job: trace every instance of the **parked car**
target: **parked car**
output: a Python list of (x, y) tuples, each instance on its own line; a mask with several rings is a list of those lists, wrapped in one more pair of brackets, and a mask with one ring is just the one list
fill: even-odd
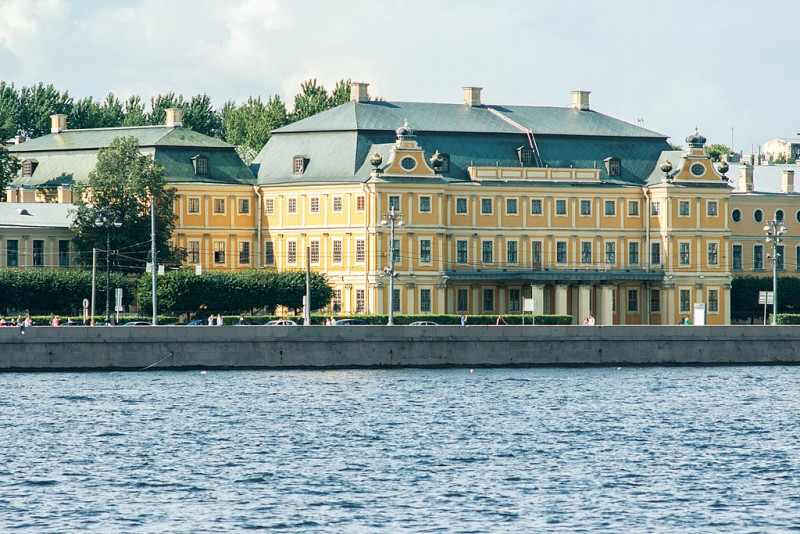
[(438, 326), (438, 323), (431, 321), (417, 321), (410, 323), (410, 326)]
[(335, 321), (334, 326), (367, 326), (367, 321), (360, 319), (342, 319)]
[(296, 326), (297, 324), (295, 321), (286, 319), (279, 319), (277, 320), (272, 320), (266, 323), (265, 322), (265, 326)]
[(187, 326), (206, 326), (207, 324), (207, 320), (201, 319), (196, 319), (187, 323)]
[(150, 326), (151, 324), (150, 322), (144, 321), (131, 321), (126, 323), (122, 326)]

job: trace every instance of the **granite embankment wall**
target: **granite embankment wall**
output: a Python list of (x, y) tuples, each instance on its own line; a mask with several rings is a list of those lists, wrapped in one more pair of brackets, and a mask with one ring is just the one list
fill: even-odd
[(679, 327), (675, 326), (542, 326), (338, 327), (161, 327), (33, 327), (22, 336), (17, 328), (0, 328), (0, 371), (190, 369), (387, 367), (424, 366), (643, 365), (800, 363), (800, 327), (784, 326)]

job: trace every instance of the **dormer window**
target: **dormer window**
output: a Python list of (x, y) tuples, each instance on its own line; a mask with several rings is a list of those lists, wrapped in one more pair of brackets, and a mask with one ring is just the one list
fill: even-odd
[(439, 172), (445, 174), (450, 172), (450, 158), (449, 154), (440, 154), (441, 158), (442, 158), (442, 162), (439, 168)]
[(609, 157), (603, 160), (604, 162), (607, 173), (610, 176), (621, 176), (621, 162), (620, 158), (614, 157)]
[(518, 160), (521, 166), (531, 165), (533, 160), (533, 153), (530, 147), (522, 146), (516, 149), (517, 153)]
[(208, 175), (209, 171), (208, 158), (205, 156), (196, 156), (192, 158), (192, 160), (194, 166), (195, 174), (202, 176)]
[(305, 171), (309, 160), (304, 156), (298, 155), (293, 157), (293, 174), (303, 174)]
[(24, 160), (22, 163), (22, 177), (31, 177), (35, 170), (39, 162), (32, 160)]

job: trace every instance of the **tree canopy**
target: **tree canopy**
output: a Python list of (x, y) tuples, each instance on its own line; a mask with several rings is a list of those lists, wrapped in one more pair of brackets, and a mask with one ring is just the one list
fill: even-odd
[(720, 161), (722, 155), (733, 154), (733, 150), (727, 146), (723, 144), (714, 143), (712, 144), (708, 144), (705, 148), (706, 152), (711, 158), (715, 162)]
[[(113, 140), (108, 147), (100, 150), (96, 167), (89, 175), (88, 183), (75, 185), (75, 217), (72, 227), (74, 234), (73, 241), (78, 252), (78, 262), (90, 263), (92, 247), (106, 250), (107, 231), (110, 231), (115, 268), (142, 272), (151, 250), (150, 239), (151, 230), (150, 203), (151, 194), (156, 200), (156, 244), (159, 263), (176, 260), (169, 251), (168, 244), (175, 225), (173, 210), (175, 190), (166, 186), (163, 168), (155, 163), (151, 157), (141, 154), (137, 140), (132, 137), (121, 137)], [(112, 222), (117, 216), (123, 221), (120, 228), (97, 227), (94, 221), (103, 216)]]

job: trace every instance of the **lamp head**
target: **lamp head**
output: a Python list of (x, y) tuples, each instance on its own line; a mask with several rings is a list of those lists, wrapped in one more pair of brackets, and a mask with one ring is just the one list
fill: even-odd
[(771, 230), (771, 227), (767, 225), (766, 224), (763, 228), (763, 231), (767, 232)]
[(404, 226), (406, 225), (405, 221), (402, 220), (397, 223), (398, 226)]
[(118, 228), (122, 227), (123, 223), (121, 217), (117, 216), (113, 222), (113, 226), (117, 228)]
[(388, 225), (388, 221), (386, 219), (382, 219), (379, 223), (380, 226), (384, 226)]
[(100, 227), (104, 226), (106, 220), (104, 216), (98, 216), (95, 220), (94, 222), (95, 226)]

